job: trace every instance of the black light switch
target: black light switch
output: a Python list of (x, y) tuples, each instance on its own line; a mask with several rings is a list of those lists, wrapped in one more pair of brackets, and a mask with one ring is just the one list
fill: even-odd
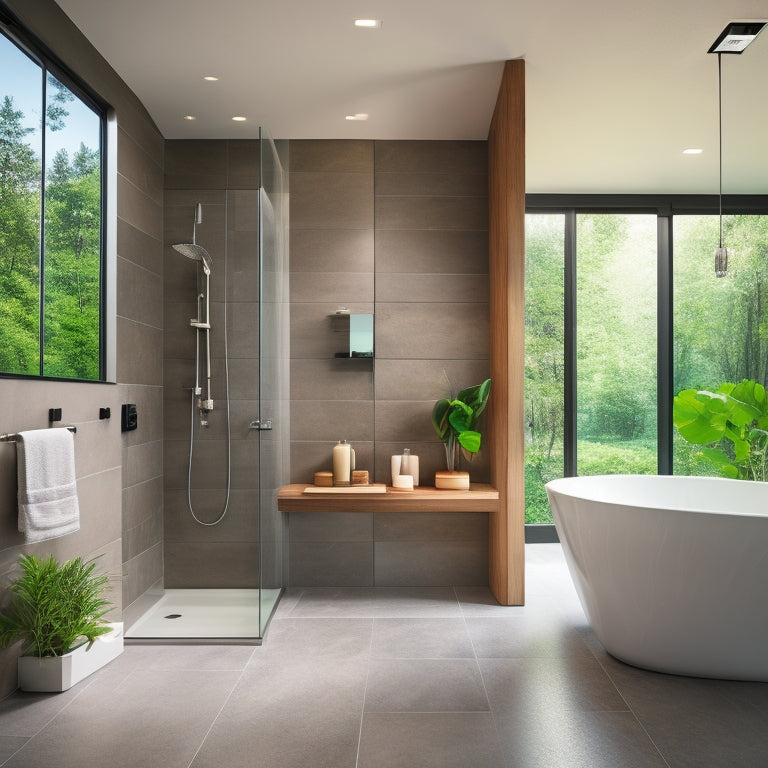
[(122, 404), (122, 414), (121, 427), (122, 431), (131, 431), (137, 429), (138, 421), (137, 408), (136, 404), (129, 404)]

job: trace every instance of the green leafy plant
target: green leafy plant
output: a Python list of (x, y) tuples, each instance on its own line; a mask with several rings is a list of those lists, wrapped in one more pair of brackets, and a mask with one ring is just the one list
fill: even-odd
[(439, 439), (445, 443), (447, 464), (449, 470), (453, 469), (456, 442), (469, 453), (477, 453), (481, 445), (481, 434), (478, 430), (478, 421), (487, 404), (491, 387), (491, 379), (486, 379), (483, 383), (462, 389), (454, 399), (443, 398), (435, 402), (432, 413), (432, 422)]
[(700, 456), (716, 468), (721, 475), (731, 478), (766, 481), (766, 460), (768, 448), (768, 399), (765, 388), (757, 382), (746, 379), (739, 384), (723, 383), (713, 392), (706, 390), (683, 390), (674, 398), (673, 420), (682, 437), (689, 443), (702, 445)]
[(21, 652), (25, 655), (43, 657), (60, 656), (87, 642), (91, 645), (98, 636), (108, 633), (111, 629), (102, 619), (112, 606), (103, 596), (109, 577), (95, 572), (96, 564), (93, 560), (85, 562), (79, 557), (60, 564), (51, 556), (45, 559), (23, 554), (18, 560), (23, 574), (10, 586), (10, 602), (0, 613), (0, 647), (5, 647), (21, 639), (25, 641)]

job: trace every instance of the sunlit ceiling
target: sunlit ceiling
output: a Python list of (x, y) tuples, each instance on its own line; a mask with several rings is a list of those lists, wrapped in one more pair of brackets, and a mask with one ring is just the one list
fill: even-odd
[[(768, 19), (766, 0), (647, 0), (635, 3), (613, 0), (328, 0), (129, 0), (56, 0), (64, 10), (139, 97), (166, 138), (254, 137), (260, 123), (280, 138), (485, 139), (505, 59), (526, 59), (527, 188), (529, 192), (716, 192), (718, 187), (717, 56), (706, 51), (729, 20)], [(768, 31), (764, 31), (743, 55), (723, 55), (723, 188), (726, 193), (768, 193)], [(380, 30), (356, 29), (352, 20), (359, 17), (382, 19)], [(368, 120), (346, 121), (345, 116), (365, 113)], [(703, 149), (700, 155), (683, 155), (685, 148)]]

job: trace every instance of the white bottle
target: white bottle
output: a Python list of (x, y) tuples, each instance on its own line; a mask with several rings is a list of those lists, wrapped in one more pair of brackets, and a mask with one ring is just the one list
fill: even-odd
[(333, 482), (334, 486), (346, 486), (350, 485), (351, 473), (351, 446), (344, 440), (340, 440), (338, 444), (333, 447), (332, 457), (333, 461)]

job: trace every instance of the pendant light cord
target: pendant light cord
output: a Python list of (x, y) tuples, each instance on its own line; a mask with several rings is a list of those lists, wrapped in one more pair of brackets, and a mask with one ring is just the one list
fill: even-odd
[(717, 55), (718, 61), (718, 124), (719, 146), (719, 242), (719, 247), (723, 248), (723, 224), (722, 201), (723, 156), (722, 147), (722, 78), (721, 57), (722, 55), (719, 51)]

